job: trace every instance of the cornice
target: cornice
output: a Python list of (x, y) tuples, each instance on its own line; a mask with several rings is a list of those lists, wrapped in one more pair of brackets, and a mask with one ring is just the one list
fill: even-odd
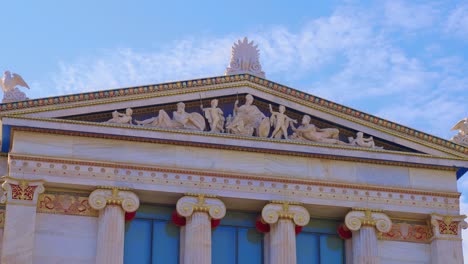
[(308, 94), (280, 84), (248, 74), (240, 74), (236, 75), (222, 76), (215, 77), (142, 86), (117, 89), (37, 99), (10, 103), (0, 104), (0, 114), (15, 111), (14, 115), (72, 108), (116, 102), (120, 102), (173, 95), (192, 92), (197, 92), (245, 86), (262, 90), (301, 104), (360, 124), (420, 144), (454, 155), (465, 157), (468, 155), (468, 148), (450, 141), (442, 139), (402, 125), (344, 106), (322, 98)]
[[(14, 138), (16, 131), (21, 131), (48, 134), (66, 135), (72, 136), (98, 138), (147, 143), (152, 143), (206, 148), (210, 148), (260, 153), (264, 153), (293, 156), (318, 158), (331, 160), (354, 161), (358, 162), (385, 165), (442, 170), (455, 171), (456, 167), (450, 166), (434, 165), (409, 162), (393, 161), (381, 159), (373, 159), (349, 156), (328, 154), (299, 152), (287, 150), (271, 149), (229, 145), (213, 144), (201, 142), (180, 141), (157, 138), (139, 137), (116, 135), (101, 133), (85, 132), (69, 131), (54, 129), (16, 127), (12, 129), (11, 135)], [(125, 128), (150, 131), (154, 131), (184, 134), (211, 137), (221, 137), (229, 139), (236, 139), (283, 144), (289, 144), (299, 146), (304, 146), (321, 147), (364, 152), (373, 152), (387, 154), (392, 154), (413, 157), (429, 158), (458, 161), (465, 161), (465, 159), (414, 153), (385, 150), (361, 148), (357, 148), (350, 146), (341, 146), (321, 144), (289, 140), (282, 140), (225, 134), (203, 132), (180, 130), (175, 130), (141, 127), (120, 126), (111, 124), (91, 123), (92, 126), (105, 127)], [(77, 121), (73, 121), (74, 124), (83, 123), (90, 126), (89, 122)], [(51, 119), (61, 123), (67, 123), (72, 121)], [(26, 118), (29, 119), (37, 119), (35, 118)]]

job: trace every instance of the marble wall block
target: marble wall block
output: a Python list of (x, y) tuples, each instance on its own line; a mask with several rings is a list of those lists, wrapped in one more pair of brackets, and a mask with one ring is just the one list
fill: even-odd
[(33, 263), (33, 254), (35, 243), (34, 236), (35, 238), (35, 220), (36, 208), (33, 206), (26, 206), (22, 205), (8, 204), (4, 228), (2, 250), (1, 263)]
[(94, 217), (64, 215), (46, 214), (38, 213), (36, 222), (34, 254), (34, 264), (40, 264), (61, 263), (74, 264), (95, 263), (97, 231), (97, 223), (98, 219)]
[(430, 264), (431, 249), (429, 244), (408, 242), (388, 241), (379, 240), (378, 243), (379, 251), (381, 258), (381, 264), (402, 264), (406, 263), (417, 264)]

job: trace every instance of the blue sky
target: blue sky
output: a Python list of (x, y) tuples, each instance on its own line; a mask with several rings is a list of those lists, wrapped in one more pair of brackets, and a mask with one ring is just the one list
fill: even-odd
[(28, 93), (31, 98), (177, 80), (222, 75), (229, 61), (230, 51), (233, 42), (246, 36), (259, 44), (262, 65), (268, 79), (356, 108), (447, 139), (456, 133), (448, 131), (459, 120), (468, 116), (468, 1), (288, 1), (233, 1), (111, 1), (107, 0), (93, 1), (27, 1), (17, 0), (3, 3), (0, 21), (3, 26), (0, 48), (0, 68), (20, 73), (32, 88)]

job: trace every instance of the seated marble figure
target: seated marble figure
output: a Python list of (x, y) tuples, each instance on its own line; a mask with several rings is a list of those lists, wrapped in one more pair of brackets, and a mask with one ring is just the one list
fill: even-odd
[(383, 149), (383, 147), (381, 147), (375, 146), (375, 144), (372, 136), (368, 138), (364, 138), (364, 133), (362, 132), (357, 132), (356, 134), (356, 138), (350, 137), (348, 138), (350, 145), (358, 146), (361, 147), (370, 148)]
[(238, 100), (236, 100), (234, 106), (232, 119), (228, 120), (230, 122), (226, 122), (226, 130), (233, 134), (247, 135), (251, 136), (255, 133), (256, 136), (263, 137), (267, 137), (269, 133), (270, 129), (269, 118), (264, 115), (253, 103), (254, 99), (252, 95), (248, 94), (246, 96), (246, 101), (244, 105), (238, 107)]

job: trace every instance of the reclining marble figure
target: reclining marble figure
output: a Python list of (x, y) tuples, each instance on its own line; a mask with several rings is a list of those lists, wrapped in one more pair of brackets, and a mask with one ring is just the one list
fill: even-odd
[(302, 120), (302, 124), (296, 128), (292, 124), (291, 127), (294, 132), (290, 139), (292, 139), (322, 143), (336, 144), (341, 145), (347, 145), (347, 143), (339, 140), (339, 130), (335, 128), (325, 128), (321, 129), (312, 124), (310, 124), (311, 118), (309, 115), (304, 115)]
[(159, 128), (180, 129), (196, 130), (203, 131), (206, 125), (204, 119), (202, 115), (196, 112), (190, 113), (185, 112), (185, 104), (180, 101), (177, 105), (177, 110), (173, 112), (173, 118), (171, 119), (167, 113), (163, 109), (159, 110), (158, 116), (144, 120), (140, 121), (137, 120), (135, 121), (138, 125), (155, 127)]
[(132, 117), (133, 111), (131, 108), (127, 108), (125, 113), (119, 113), (118, 111), (114, 111), (112, 114), (112, 118), (109, 120), (104, 123), (128, 124), (133, 124), (132, 121)]

